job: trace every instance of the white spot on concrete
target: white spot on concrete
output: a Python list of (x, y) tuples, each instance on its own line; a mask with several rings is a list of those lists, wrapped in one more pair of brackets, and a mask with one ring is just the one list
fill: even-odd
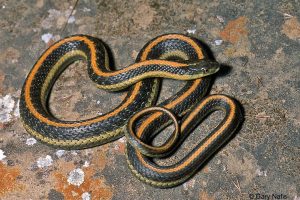
[(94, 151), (90, 148), (91, 149), (87, 149), (83, 150), (84, 154), (85, 155), (89, 155), (93, 153)]
[(75, 20), (75, 16), (70, 16), (68, 20), (68, 22), (69, 24), (74, 23), (76, 19)]
[(19, 107), (20, 101), (19, 99), (16, 105), (16, 107), (13, 114), (14, 114), (15, 117), (20, 117)]
[(120, 144), (121, 145), (120, 143), (122, 143), (122, 144), (126, 142), (126, 138), (125, 137), (121, 137), (123, 138), (118, 139), (118, 142), (116, 142), (114, 148), (116, 151), (120, 150), (120, 146), (121, 148)]
[(287, 13), (283, 13), (283, 15), (285, 19), (289, 19), (293, 17), (293, 16)]
[(34, 145), (37, 141), (35, 138), (29, 138), (26, 140), (26, 144), (30, 146)]
[(91, 196), (90, 193), (86, 192), (84, 192), (81, 197), (82, 197), (82, 200), (91, 200)]
[(52, 39), (53, 41), (57, 41), (61, 39), (61, 36), (59, 35), (54, 35)]
[[(71, 6), (70, 8), (63, 11), (61, 11), (54, 9), (49, 9), (48, 12), (48, 16), (43, 20), (41, 24), (42, 28), (46, 29), (50, 29), (54, 27), (59, 29), (65, 26), (66, 21), (67, 22), (69, 23), (67, 20), (70, 15), (72, 11), (72, 10)], [(72, 16), (75, 15), (76, 11), (77, 10), (73, 10)], [(72, 21), (73, 19), (74, 21), (70, 23), (72, 23), (75, 21), (75, 18), (74, 18), (70, 20)]]
[(65, 150), (57, 150), (56, 153), (55, 153), (58, 158), (60, 158), (65, 154)]
[(248, 95), (253, 94), (253, 91), (250, 90), (245, 93)]
[(5, 158), (7, 157), (4, 155), (4, 151), (0, 149), (0, 161), (4, 159)]
[(216, 16), (220, 23), (224, 23), (225, 21), (223, 17), (218, 15)]
[(195, 34), (196, 32), (196, 25), (193, 26), (193, 27), (187, 30), (187, 33), (190, 34)]
[(90, 12), (91, 10), (91, 9), (84, 7), (83, 10), (83, 12)]
[(257, 169), (255, 173), (257, 174), (255, 175), (261, 176), (265, 176), (266, 178), (267, 174), (267, 170), (265, 170)]
[(207, 182), (206, 181), (202, 181), (202, 183), (203, 187), (207, 187)]
[(189, 190), (194, 188), (195, 184), (195, 179), (193, 179), (189, 180), (189, 181), (184, 183), (183, 185), (183, 189), (185, 190)]
[(12, 117), (11, 112), (12, 112), (15, 105), (15, 101), (14, 100), (10, 94), (7, 95), (3, 97), (0, 97), (0, 124), (1, 122), (3, 123), (8, 122), (12, 120)]
[(53, 38), (53, 35), (50, 33), (45, 33), (47, 34), (43, 34), (41, 38), (46, 44)]
[(76, 186), (80, 186), (84, 181), (84, 173), (82, 169), (78, 168), (73, 170), (69, 173), (68, 180), (67, 178), (68, 183)]
[(78, 154), (76, 150), (72, 150), (71, 153), (73, 156), (77, 156)]
[(77, 192), (73, 191), (71, 191), (71, 193), (73, 197), (77, 197), (79, 194)]
[(83, 167), (85, 167), (85, 168), (90, 166), (90, 162), (89, 161), (85, 161)]
[(100, 102), (99, 100), (95, 103), (100, 104), (101, 100)]
[(40, 168), (43, 168), (48, 167), (52, 165), (53, 161), (52, 157), (49, 155), (45, 156), (47, 157), (42, 157), (38, 158), (37, 162), (37, 166)]
[(114, 149), (114, 150), (118, 151), (120, 148), (121, 147), (117, 144), (115, 144)]
[(118, 139), (118, 142), (125, 143), (126, 141), (126, 137), (121, 137), (123, 138)]
[(61, 11), (54, 9), (50, 9), (48, 10), (48, 14), (47, 18), (46, 18), (42, 21), (41, 26), (45, 29), (49, 29), (54, 26), (55, 26), (56, 23), (55, 22), (60, 18), (58, 17), (63, 16), (63, 13)]
[(225, 165), (222, 166), (222, 171), (226, 171), (227, 169)]
[(218, 46), (222, 44), (223, 42), (223, 40), (216, 40), (215, 39), (214, 44)]
[(14, 64), (18, 62), (18, 59), (12, 59), (11, 62), (12, 63)]
[(125, 143), (126, 141), (126, 137), (123, 137), (119, 139), (118, 139), (116, 144), (115, 142), (114, 149), (114, 150), (118, 151), (120, 148), (120, 144), (118, 143)]
[(5, 9), (7, 7), (4, 5), (2, 5), (2, 8)]

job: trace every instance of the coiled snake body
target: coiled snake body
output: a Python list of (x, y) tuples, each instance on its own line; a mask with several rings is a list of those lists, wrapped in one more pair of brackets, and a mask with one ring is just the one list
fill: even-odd
[[(57, 42), (46, 50), (35, 64), (27, 77), (22, 90), (20, 102), (20, 115), (25, 128), (28, 132), (41, 141), (52, 146), (67, 149), (81, 149), (100, 145), (118, 139), (126, 133), (127, 139), (127, 161), (133, 173), (141, 180), (157, 187), (170, 187), (180, 184), (196, 172), (203, 162), (223, 144), (230, 137), (241, 121), (242, 116), (239, 107), (232, 98), (222, 95), (213, 95), (205, 97), (211, 80), (209, 76), (217, 72), (219, 68), (219, 63), (208, 59), (199, 41), (191, 37), (179, 34), (168, 34), (154, 38), (145, 45), (138, 55), (135, 63), (118, 71), (112, 71), (109, 66), (108, 53), (101, 40), (90, 36), (78, 35), (68, 37)], [(127, 95), (121, 104), (111, 111), (105, 114), (90, 119), (78, 121), (65, 121), (55, 118), (50, 112), (47, 106), (47, 100), (52, 87), (63, 70), (71, 63), (79, 59), (87, 60), (89, 76), (100, 88), (113, 91), (130, 87)], [(170, 155), (195, 127), (199, 123), (209, 114), (217, 109), (225, 112), (225, 117), (221, 123), (182, 160), (171, 166), (158, 166), (151, 157), (164, 157)], [(160, 78), (170, 78), (186, 81), (186, 85), (173, 96), (155, 107), (142, 111), (145, 116), (141, 118), (141, 110), (155, 104), (158, 92)], [(159, 147), (152, 146), (151, 142), (158, 132), (170, 124), (173, 120), (177, 128), (172, 137), (168, 139), (166, 143)], [(177, 119), (182, 123), (179, 129)]]

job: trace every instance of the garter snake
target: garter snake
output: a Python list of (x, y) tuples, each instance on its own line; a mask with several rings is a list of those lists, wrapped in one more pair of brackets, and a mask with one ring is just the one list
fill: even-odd
[[(179, 176), (180, 170), (196, 171), (195, 167), (188, 164), (202, 161), (205, 154), (211, 154), (206, 151), (210, 150), (215, 151), (223, 142), (219, 138), (228, 138), (240, 122), (238, 106), (226, 96), (210, 96), (208, 103), (202, 105), (201, 100), (207, 93), (210, 81), (210, 75), (216, 73), (219, 69), (219, 64), (206, 56), (201, 44), (197, 39), (179, 34), (165, 34), (157, 37), (148, 42), (139, 53), (134, 64), (117, 71), (111, 70), (107, 50), (101, 40), (87, 35), (76, 35), (65, 38), (52, 45), (42, 54), (29, 73), (22, 89), (20, 100), (20, 115), (25, 129), (37, 139), (49, 145), (65, 149), (82, 149), (97, 146), (121, 138), (126, 131), (128, 137), (136, 134), (127, 132), (128, 127), (134, 124), (132, 120), (127, 124), (129, 119), (143, 109), (155, 105), (159, 88), (160, 78), (169, 78), (186, 81), (186, 85), (173, 96), (158, 105), (169, 110), (168, 114), (155, 112), (145, 117), (137, 123), (136, 144), (147, 143), (163, 128), (170, 124), (169, 115), (174, 115), (181, 120), (183, 117), (183, 123), (177, 133), (177, 142), (169, 142), (172, 147), (178, 145), (188, 133), (192, 124), (200, 119), (197, 113), (208, 113), (218, 109), (224, 110), (228, 115), (219, 126), (222, 131), (215, 131), (198, 148), (194, 150), (178, 171), (173, 168), (161, 168), (154, 164), (147, 156), (140, 153), (132, 141), (127, 144), (127, 154), (129, 166), (137, 177), (146, 182), (159, 187), (170, 187), (179, 184), (193, 173), (184, 173), (184, 177)], [(63, 70), (73, 62), (80, 59), (87, 60), (87, 68), (90, 78), (96, 83), (98, 87), (106, 90), (115, 91), (128, 88), (128, 92), (121, 104), (108, 113), (87, 120), (73, 121), (63, 121), (52, 115), (47, 106), (48, 97), (53, 85)], [(217, 139), (211, 139), (214, 135)], [(196, 114), (194, 110), (199, 110)]]

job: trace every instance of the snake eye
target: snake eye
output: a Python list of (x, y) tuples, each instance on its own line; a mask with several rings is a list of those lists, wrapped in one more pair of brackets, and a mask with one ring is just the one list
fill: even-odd
[(204, 73), (208, 73), (208, 69), (203, 67), (202, 69), (201, 67), (201, 71)]

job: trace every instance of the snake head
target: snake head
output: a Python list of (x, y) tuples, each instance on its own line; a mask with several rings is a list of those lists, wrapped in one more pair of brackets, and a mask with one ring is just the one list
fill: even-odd
[(220, 64), (218, 62), (206, 59), (201, 59), (203, 60), (192, 61), (188, 61), (186, 64), (188, 65), (186, 74), (193, 75), (201, 77), (208, 76), (214, 74), (218, 72), (220, 68)]

